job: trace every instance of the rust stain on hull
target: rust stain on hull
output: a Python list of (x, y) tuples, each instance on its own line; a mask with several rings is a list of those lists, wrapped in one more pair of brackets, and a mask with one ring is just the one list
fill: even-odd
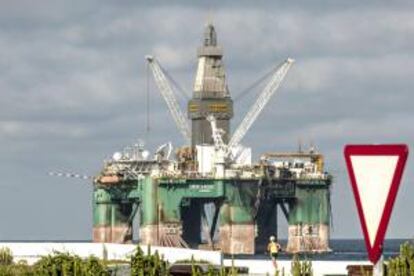
[(305, 224), (303, 225), (293, 225), (289, 226), (289, 235), (288, 240), (287, 251), (292, 253), (303, 252), (325, 252), (330, 251), (329, 244), (329, 226), (324, 224)]
[(123, 226), (118, 226), (114, 227), (104, 226), (95, 226), (93, 229), (93, 241), (103, 243), (101, 242), (116, 243), (124, 243), (127, 241), (131, 241), (132, 239), (132, 234), (131, 230), (127, 225)]
[(220, 247), (223, 252), (229, 254), (254, 254), (255, 244), (255, 228), (254, 224), (234, 224), (228, 225), (220, 226), (219, 233), (220, 231)]

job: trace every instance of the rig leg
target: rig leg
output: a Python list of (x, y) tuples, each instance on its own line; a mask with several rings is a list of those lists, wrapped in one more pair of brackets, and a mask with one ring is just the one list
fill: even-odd
[(93, 204), (94, 221), (93, 232), (93, 242), (100, 242), (123, 243), (132, 241), (132, 232), (130, 226), (129, 220), (132, 210), (132, 204), (128, 203), (122, 203), (114, 199), (110, 191), (102, 188), (95, 188)]
[(139, 182), (142, 190), (142, 204), (143, 208), (141, 208), (140, 220), (139, 239), (142, 244), (149, 245), (159, 245), (161, 240), (162, 230), (159, 226), (161, 218), (160, 218), (158, 194), (158, 190), (157, 183), (148, 177)]
[(220, 211), (220, 226), (219, 230), (220, 234), (220, 247), (223, 253), (232, 254), (254, 254), (255, 250), (255, 225), (252, 214), (252, 207), (251, 198), (248, 197), (246, 191), (239, 186), (228, 186), (232, 189), (229, 201), (224, 203)]
[(298, 187), (296, 191), (297, 200), (290, 205), (288, 239), (287, 251), (292, 252), (302, 252), (306, 251), (323, 252), (329, 251), (329, 232), (330, 214), (329, 191), (329, 187), (324, 187), (309, 189)]
[(165, 188), (160, 188), (157, 182), (149, 177), (146, 177), (140, 184), (142, 191), (142, 205), (140, 229), (140, 242), (143, 244), (154, 245), (158, 245), (170, 247), (189, 247), (182, 237), (183, 231), (182, 222), (180, 219), (180, 208), (181, 196), (176, 193), (169, 193), (169, 190)]

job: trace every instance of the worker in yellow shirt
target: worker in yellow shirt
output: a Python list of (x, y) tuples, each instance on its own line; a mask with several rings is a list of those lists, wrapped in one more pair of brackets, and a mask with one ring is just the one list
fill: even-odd
[(267, 247), (267, 250), (270, 254), (272, 261), (273, 264), (276, 269), (277, 267), (277, 263), (276, 261), (279, 251), (281, 251), (281, 247), (279, 243), (276, 242), (276, 238), (273, 236), (271, 236), (270, 239), (270, 241)]

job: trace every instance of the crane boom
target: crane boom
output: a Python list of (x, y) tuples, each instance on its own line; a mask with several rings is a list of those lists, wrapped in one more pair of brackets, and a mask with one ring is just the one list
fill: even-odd
[(146, 58), (153, 74), (156, 84), (167, 105), (176, 124), (179, 130), (188, 144), (191, 140), (191, 134), (188, 122), (178, 103), (174, 95), (172, 88), (169, 83), (157, 60), (152, 56), (146, 56)]
[(273, 75), (269, 82), (260, 94), (256, 101), (252, 106), (243, 120), (232, 136), (228, 145), (230, 149), (238, 145), (263, 109), (273, 95), (279, 87), (287, 73), (294, 61), (292, 58), (288, 58), (277, 70)]

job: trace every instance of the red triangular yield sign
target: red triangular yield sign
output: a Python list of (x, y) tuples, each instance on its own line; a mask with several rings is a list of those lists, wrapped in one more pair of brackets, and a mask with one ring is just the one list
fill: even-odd
[(376, 263), (382, 254), (382, 246), (388, 224), (401, 179), (408, 154), (408, 147), (405, 145), (347, 145), (344, 151), (345, 159), (358, 211), (369, 259), (371, 262)]

